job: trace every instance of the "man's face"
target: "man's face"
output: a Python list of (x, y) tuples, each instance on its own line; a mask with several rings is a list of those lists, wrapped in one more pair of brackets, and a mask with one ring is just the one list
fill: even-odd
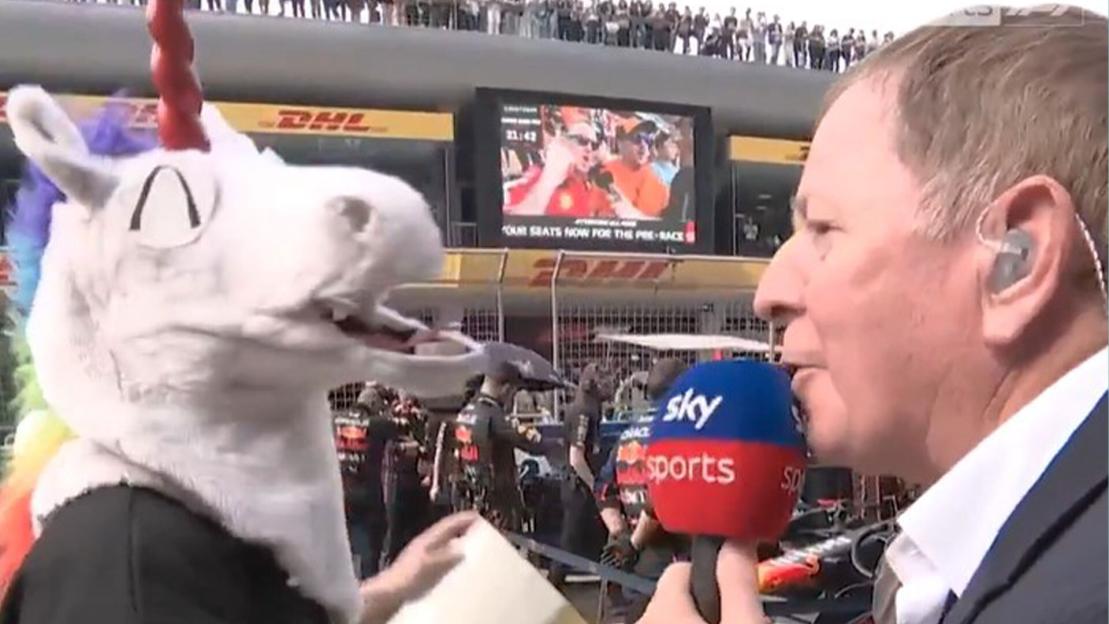
[(577, 155), (574, 167), (578, 173), (585, 174), (596, 164), (598, 144), (596, 131), (583, 125), (572, 129), (567, 133), (566, 137), (575, 148)]
[[(893, 83), (883, 90), (866, 80), (848, 89), (831, 108), (816, 131), (798, 189), (797, 231), (776, 254), (759, 284), (755, 305), (759, 315), (787, 325), (783, 333), (782, 360), (798, 368), (792, 387), (808, 413), (808, 441), (821, 460), (868, 472), (915, 478), (929, 461), (927, 449), (946, 436), (941, 415), (955, 411), (954, 397), (965, 380), (956, 372), (981, 336), (972, 236), (945, 245), (924, 239), (913, 231), (922, 199), (921, 184), (896, 155), (893, 133)], [(844, 158), (843, 145), (851, 145), (852, 158)]]
[(622, 137), (618, 142), (619, 155), (625, 164), (632, 167), (638, 167), (647, 163), (650, 157), (650, 137), (642, 133), (634, 133)]
[(660, 159), (670, 162), (675, 162), (679, 159), (680, 153), (679, 147), (677, 142), (673, 137), (664, 142), (661, 146), (659, 153)]

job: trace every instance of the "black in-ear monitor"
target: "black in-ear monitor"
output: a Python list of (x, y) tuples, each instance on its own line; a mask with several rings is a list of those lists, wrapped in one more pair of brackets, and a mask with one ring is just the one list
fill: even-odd
[(993, 292), (998, 293), (1012, 286), (1028, 275), (1030, 270), (1034, 246), (1033, 237), (1023, 230), (1014, 228), (1007, 231), (1001, 242), (998, 254), (989, 276), (989, 286)]

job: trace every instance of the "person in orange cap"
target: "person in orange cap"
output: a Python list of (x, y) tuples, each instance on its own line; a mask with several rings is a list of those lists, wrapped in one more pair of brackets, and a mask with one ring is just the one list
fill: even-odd
[(612, 177), (614, 190), (630, 205), (631, 211), (622, 206), (615, 206), (617, 215), (623, 218), (642, 220), (660, 218), (669, 201), (669, 188), (658, 176), (651, 166), (651, 146), (658, 129), (655, 123), (633, 119), (618, 127), (616, 132), (617, 156), (605, 164), (605, 169)]

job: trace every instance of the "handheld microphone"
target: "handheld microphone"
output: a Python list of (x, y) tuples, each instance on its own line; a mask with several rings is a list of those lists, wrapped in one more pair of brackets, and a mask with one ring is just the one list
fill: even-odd
[(785, 531), (798, 498), (806, 464), (806, 451), (800, 422), (795, 413), (788, 375), (779, 367), (765, 362), (734, 360), (698, 364), (679, 377), (661, 401), (652, 428), (647, 455), (649, 493), (658, 517), (666, 531), (693, 535), (691, 591), (700, 614), (710, 624), (720, 621), (720, 597), (715, 575), (717, 554), (725, 539), (752, 540), (775, 540)]
[(599, 188), (606, 192), (612, 192), (614, 183), (614, 178), (611, 172), (605, 170), (602, 165), (596, 165), (589, 171), (589, 180)]

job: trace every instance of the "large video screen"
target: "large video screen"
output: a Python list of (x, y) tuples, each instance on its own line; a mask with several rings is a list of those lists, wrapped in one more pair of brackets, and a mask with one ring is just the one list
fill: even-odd
[(674, 244), (680, 246), (695, 244), (697, 233), (693, 117), (579, 106), (500, 104), (501, 139), (502, 229), (505, 239), (587, 240)]
[(712, 250), (712, 177), (713, 139), (709, 109), (668, 104), (568, 95), (481, 89), (479, 93), (479, 118), (474, 139), (477, 164), (478, 221), (483, 245), (492, 246), (689, 253)]

